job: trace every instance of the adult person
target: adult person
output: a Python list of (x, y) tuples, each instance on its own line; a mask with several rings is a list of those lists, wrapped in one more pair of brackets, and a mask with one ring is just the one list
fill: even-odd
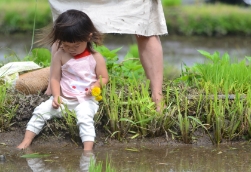
[[(105, 33), (134, 34), (136, 37), (140, 58), (143, 67), (147, 77), (150, 81), (150, 86), (152, 94), (151, 96), (152, 100), (156, 103), (157, 111), (161, 109), (163, 74), (163, 52), (161, 42), (159, 38), (159, 35), (167, 34), (167, 28), (162, 6), (161, 0), (70, 0), (72, 1), (64, 0), (49, 0), (52, 12), (53, 18), (54, 21), (59, 14), (69, 9), (76, 9), (85, 12), (92, 20), (95, 26), (100, 32)], [(56, 46), (52, 46), (52, 57), (55, 50)], [(50, 88), (48, 88), (45, 94), (50, 94)]]

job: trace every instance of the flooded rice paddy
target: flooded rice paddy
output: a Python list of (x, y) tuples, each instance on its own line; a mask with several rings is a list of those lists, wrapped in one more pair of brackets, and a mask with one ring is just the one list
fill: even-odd
[[(107, 145), (100, 147), (94, 149), (94, 156), (96, 162), (102, 162), (104, 168), (106, 161), (110, 162), (112, 168), (119, 172), (237, 172), (244, 171), (246, 172), (251, 171), (251, 161), (250, 157), (251, 153), (251, 145), (247, 143), (243, 144), (225, 145), (215, 146), (209, 145), (205, 146), (187, 145), (183, 145), (175, 146), (173, 145), (161, 147), (157, 146), (137, 146), (133, 147), (117, 146), (117, 147)], [(37, 171), (66, 172), (70, 171), (75, 172), (86, 171), (91, 157), (85, 155), (83, 151), (80, 147), (64, 146), (56, 148), (50, 147), (34, 147), (27, 153), (36, 152), (50, 155), (49, 157), (41, 158), (25, 158), (19, 157), (24, 154), (22, 152), (7, 146), (0, 146), (0, 154), (5, 155), (6, 159), (5, 161), (0, 161), (0, 171), (7, 172), (15, 171), (22, 172), (39, 172)]]

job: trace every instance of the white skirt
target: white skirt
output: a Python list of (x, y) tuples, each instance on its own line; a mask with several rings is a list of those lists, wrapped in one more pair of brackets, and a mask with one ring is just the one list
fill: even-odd
[(167, 28), (162, 6), (161, 0), (49, 0), (52, 11), (53, 21), (57, 18), (58, 15), (65, 11), (69, 9), (75, 9), (80, 10), (86, 13), (91, 19), (98, 30), (103, 33), (110, 33), (133, 34), (142, 35), (146, 36), (167, 34)]

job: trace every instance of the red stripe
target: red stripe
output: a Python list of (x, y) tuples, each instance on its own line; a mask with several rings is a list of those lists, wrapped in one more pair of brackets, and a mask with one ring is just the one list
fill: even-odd
[(87, 56), (91, 54), (89, 50), (88, 49), (87, 47), (82, 53), (75, 56), (73, 57), (76, 59), (77, 59)]

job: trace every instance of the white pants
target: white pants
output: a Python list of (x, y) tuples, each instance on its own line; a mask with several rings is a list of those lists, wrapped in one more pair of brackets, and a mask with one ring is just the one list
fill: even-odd
[[(74, 110), (76, 114), (77, 122), (78, 127), (79, 125), (79, 134), (81, 138), (82, 142), (89, 141), (94, 141), (95, 136), (94, 119), (93, 121), (94, 116), (97, 112), (99, 105), (98, 107), (98, 103), (94, 100), (88, 100), (84, 102), (80, 103), (76, 100), (71, 100), (61, 97), (64, 104), (66, 104), (69, 110)], [(27, 130), (31, 131), (37, 134), (41, 131), (46, 121), (49, 120), (54, 117), (61, 118), (62, 118), (62, 115), (61, 108), (55, 109), (52, 106), (53, 96), (51, 96), (48, 100), (42, 103), (37, 107), (35, 109), (32, 117), (28, 123), (27, 126)], [(64, 109), (64, 105), (61, 105), (62, 109)]]

